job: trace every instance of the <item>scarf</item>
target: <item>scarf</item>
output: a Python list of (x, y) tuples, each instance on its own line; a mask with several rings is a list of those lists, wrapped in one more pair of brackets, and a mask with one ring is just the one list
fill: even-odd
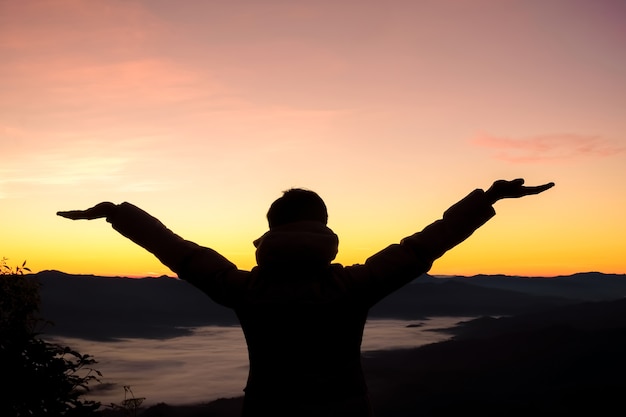
[(273, 266), (277, 267), (289, 265), (328, 265), (335, 257), (338, 251), (338, 238), (335, 233), (321, 222), (309, 221), (303, 221), (285, 224), (271, 229), (253, 242), (256, 248), (256, 258), (258, 266)]

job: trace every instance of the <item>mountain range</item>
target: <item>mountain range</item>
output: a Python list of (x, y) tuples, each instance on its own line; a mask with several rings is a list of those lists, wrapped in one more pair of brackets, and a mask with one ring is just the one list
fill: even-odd
[[(122, 337), (148, 337), (155, 338), (170, 337), (190, 333), (193, 327), (208, 325), (237, 325), (237, 320), (233, 312), (213, 302), (204, 294), (185, 282), (173, 277), (145, 278), (105, 277), (90, 275), (71, 275), (56, 271), (43, 271), (27, 276), (41, 283), (42, 316), (54, 324), (45, 328), (46, 333), (92, 339), (112, 339)], [(390, 318), (415, 320), (430, 316), (509, 316), (586, 302), (613, 300), (626, 297), (626, 276), (595, 273), (587, 273), (555, 278), (529, 278), (509, 276), (435, 277), (424, 275), (387, 297), (370, 311), (370, 318)]]
[[(626, 386), (626, 275), (583, 273), (569, 276), (549, 278), (530, 278), (505, 276), (441, 277), (423, 276), (396, 292), (372, 309), (370, 317), (414, 319), (437, 315), (478, 317), (447, 331), (453, 334), (450, 340), (415, 348), (390, 351), (369, 352), (362, 359), (377, 417), (444, 416), (474, 413), (489, 416), (613, 415), (623, 408), (623, 396)], [(235, 325), (236, 319), (230, 311), (217, 305), (186, 283), (170, 277), (138, 279), (67, 275), (56, 271), (46, 271), (28, 276), (41, 282), (43, 316), (55, 322), (47, 331), (52, 333), (97, 339), (112, 339), (125, 336), (162, 338), (181, 334), (186, 328), (206, 324)], [(199, 406), (171, 406), (159, 404), (143, 411), (141, 417), (235, 416), (240, 414), (241, 398), (223, 399)]]

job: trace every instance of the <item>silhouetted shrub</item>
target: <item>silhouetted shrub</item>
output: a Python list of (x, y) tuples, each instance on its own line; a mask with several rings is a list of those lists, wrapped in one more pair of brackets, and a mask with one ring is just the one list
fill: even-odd
[(39, 338), (38, 328), (46, 322), (38, 314), (40, 305), (39, 286), (36, 281), (23, 276), (23, 271), (29, 271), (24, 262), (21, 266), (13, 268), (8, 266), (6, 257), (0, 260), (0, 368), (4, 387), (0, 393), (0, 416), (20, 417), (25, 416), (97, 416), (100, 403), (82, 399), (90, 382), (97, 381), (101, 373), (89, 367), (96, 363), (93, 357), (81, 354), (67, 347), (45, 341)]

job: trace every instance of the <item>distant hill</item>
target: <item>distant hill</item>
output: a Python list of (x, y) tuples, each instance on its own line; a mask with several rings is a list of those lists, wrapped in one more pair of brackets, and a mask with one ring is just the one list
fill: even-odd
[(623, 406), (623, 393), (626, 389), (626, 355), (626, 298), (620, 300), (588, 302), (572, 306), (559, 307), (542, 312), (502, 318), (480, 319), (467, 323), (452, 340), (411, 349), (369, 354), (364, 359), (364, 365), (378, 417), (441, 416), (464, 415), (512, 416), (613, 415), (615, 410)]
[(168, 277), (138, 279), (119, 277), (102, 277), (90, 275), (71, 275), (56, 271), (44, 271), (31, 276), (41, 283), (42, 316), (55, 324), (45, 329), (44, 333), (93, 339), (105, 339), (130, 337), (147, 338), (173, 337), (192, 333), (189, 328), (204, 325), (236, 325), (237, 321), (233, 312), (213, 302), (204, 294), (187, 283), (180, 280)]
[[(626, 390), (626, 297), (599, 301), (585, 301), (507, 317), (485, 317), (470, 321), (454, 331), (455, 336), (450, 340), (415, 348), (389, 351), (369, 352), (363, 358), (364, 369), (376, 417), (443, 417), (466, 415), (524, 417), (528, 416), (543, 417), (574, 415), (607, 416), (618, 415), (623, 407), (623, 394)], [(208, 404), (193, 406), (171, 406), (160, 404), (145, 410), (139, 417), (167, 416), (172, 417), (233, 417), (241, 414), (241, 398), (218, 400)], [(117, 417), (122, 414), (104, 413), (108, 417)]]
[(466, 282), (483, 287), (522, 292), (527, 294), (559, 297), (585, 301), (597, 301), (622, 298), (626, 297), (626, 274), (605, 274), (597, 272), (587, 272), (570, 275), (546, 278), (536, 277), (524, 277), (500, 275), (478, 275), (467, 277), (453, 276), (437, 279), (438, 282), (454, 281), (459, 282)]
[[(89, 275), (71, 275), (56, 271), (44, 271), (26, 276), (41, 282), (42, 316), (55, 324), (45, 329), (45, 333), (94, 339), (106, 339), (127, 337), (163, 338), (191, 333), (189, 328), (206, 325), (237, 325), (237, 320), (233, 312), (213, 302), (204, 294), (185, 282), (171, 277), (145, 278), (104, 277)], [(397, 318), (410, 320), (431, 316), (506, 316), (541, 311), (554, 307), (576, 304), (591, 299), (614, 299), (623, 297), (626, 292), (626, 277), (622, 275), (606, 275), (594, 273), (565, 277), (540, 279), (502, 276), (488, 276), (437, 278), (425, 275), (391, 295), (372, 309), (370, 318)]]
[(540, 310), (551, 307), (572, 304), (580, 301), (562, 297), (488, 287), (473, 284), (472, 280), (429, 279), (425, 277), (416, 280), (383, 300), (372, 309), (369, 317), (386, 318), (411, 319), (430, 316), (452, 316), (511, 315)]

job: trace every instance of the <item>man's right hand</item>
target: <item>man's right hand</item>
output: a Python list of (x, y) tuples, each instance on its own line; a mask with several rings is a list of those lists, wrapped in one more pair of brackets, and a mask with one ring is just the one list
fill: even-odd
[(74, 220), (84, 219), (89, 220), (100, 218), (105, 218), (112, 215), (117, 207), (114, 203), (108, 202), (101, 202), (93, 207), (83, 210), (62, 211), (58, 211), (56, 214), (62, 217)]

